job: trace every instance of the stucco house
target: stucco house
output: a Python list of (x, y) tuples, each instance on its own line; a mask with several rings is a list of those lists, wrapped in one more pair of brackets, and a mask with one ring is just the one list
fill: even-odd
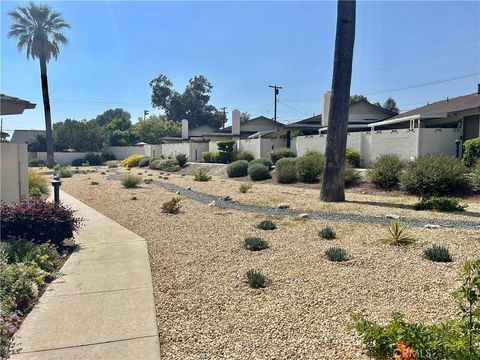
[(38, 130), (32, 129), (28, 130), (16, 129), (13, 133), (11, 140), (11, 143), (22, 144), (29, 144), (33, 142), (37, 139), (37, 136), (41, 136), (46, 137), (46, 131), (44, 130)]

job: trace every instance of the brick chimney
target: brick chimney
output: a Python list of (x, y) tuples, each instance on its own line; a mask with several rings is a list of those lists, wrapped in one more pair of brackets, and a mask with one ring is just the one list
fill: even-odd
[(188, 140), (189, 138), (189, 131), (188, 120), (184, 119), (181, 122), (182, 132), (181, 134), (182, 140)]
[(240, 112), (238, 109), (234, 109), (232, 112), (232, 136), (239, 136), (240, 134)]

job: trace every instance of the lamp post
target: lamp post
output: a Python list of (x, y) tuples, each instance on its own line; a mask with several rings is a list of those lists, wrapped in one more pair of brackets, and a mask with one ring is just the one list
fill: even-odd
[(60, 179), (55, 173), (53, 179), (51, 183), (54, 189), (54, 201), (57, 205), (58, 204), (60, 200), (59, 197), (59, 192), (62, 181)]
[(461, 141), (460, 139), (456, 139), (455, 141), (456, 147), (456, 158), (458, 159), (460, 155), (460, 147)]

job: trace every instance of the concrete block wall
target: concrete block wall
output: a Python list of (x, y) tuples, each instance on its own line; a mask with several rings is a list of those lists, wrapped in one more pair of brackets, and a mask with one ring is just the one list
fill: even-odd
[(27, 144), (0, 143), (1, 161), (1, 174), (0, 178), (1, 182), (0, 199), (7, 203), (17, 202), (24, 198), (28, 198), (28, 163)]

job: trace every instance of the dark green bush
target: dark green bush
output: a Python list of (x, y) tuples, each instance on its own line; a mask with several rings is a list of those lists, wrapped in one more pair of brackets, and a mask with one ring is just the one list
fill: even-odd
[(261, 163), (253, 163), (255, 160), (251, 162), (248, 168), (248, 176), (249, 174), (251, 180), (254, 181), (260, 181), (268, 179), (272, 178), (271, 177), (270, 173), (267, 167)]
[(233, 152), (234, 144), (235, 146), (235, 141), (233, 140), (225, 140), (223, 141), (219, 141), (217, 142), (217, 146), (219, 151), (229, 152)]
[(167, 167), (164, 169), (166, 172), (177, 172), (181, 170), (181, 167), (178, 165), (175, 165)]
[(219, 161), (218, 156), (219, 158), (219, 153), (217, 152), (202, 152), (203, 161), (206, 163), (218, 163)]
[(138, 166), (141, 167), (145, 167), (149, 166), (150, 162), (152, 158), (150, 157), (144, 157), (139, 160)]
[(44, 160), (35, 158), (36, 159), (33, 159), (29, 160), (28, 166), (31, 167), (41, 167), (46, 166), (46, 164)]
[(232, 162), (234, 158), (234, 153), (232, 152), (219, 151), (218, 154), (218, 162), (224, 164), (228, 164)]
[(278, 183), (293, 183), (297, 181), (297, 176), (296, 159), (287, 157), (279, 159), (276, 163), (275, 168)]
[(469, 188), (469, 182), (465, 175), (467, 170), (461, 161), (447, 155), (433, 154), (420, 157), (407, 165), (404, 172), (401, 176), (401, 187), (405, 190), (415, 195), (425, 198), (433, 196), (451, 195), (465, 193)]
[(303, 156), (299, 158), (298, 157), (296, 161), (297, 175), (298, 179), (302, 182), (309, 183), (313, 183), (317, 181), (319, 175), (321, 174), (323, 166), (324, 156), (317, 152), (310, 151)]
[(152, 169), (165, 171), (169, 168), (173, 168), (178, 165), (176, 161), (177, 160), (168, 159), (166, 160), (157, 160), (151, 161), (150, 165), (148, 166)]
[(471, 187), (474, 192), (480, 192), (480, 164), (477, 164), (473, 170), (473, 172), (471, 176)]
[(248, 283), (251, 288), (262, 288), (266, 286), (266, 279), (264, 275), (260, 272), (254, 269), (250, 269), (252, 270), (247, 271), (246, 276)]
[(71, 165), (76, 167), (81, 166), (85, 163), (85, 158), (77, 158), (72, 161)]
[(235, 159), (238, 160), (245, 160), (249, 162), (253, 160), (254, 160), (254, 156), (249, 152), (247, 151), (243, 151), (245, 152), (237, 152), (235, 156)]
[(405, 166), (405, 162), (401, 160), (400, 156), (396, 154), (386, 154), (381, 156), (372, 163), (368, 175), (369, 179), (377, 186), (384, 189), (389, 189), (397, 185), (400, 179), (402, 171)]
[(462, 160), (465, 165), (469, 167), (473, 166), (480, 158), (480, 137), (478, 138), (470, 139), (465, 141), (463, 145), (463, 155)]
[(259, 223), (258, 223), (256, 227), (263, 230), (275, 230), (277, 226), (276, 226), (275, 222), (274, 222), (270, 220), (266, 219), (267, 220), (263, 220)]
[(104, 161), (108, 161), (115, 160), (115, 155), (112, 153), (105, 150), (104, 149), (101, 153), (101, 155), (104, 160)]
[(359, 168), (361, 163), (361, 155), (359, 151), (355, 149), (347, 148), (346, 150), (346, 154), (345, 158), (348, 163), (353, 167), (355, 168)]
[(273, 164), (269, 159), (265, 158), (258, 158), (260, 159), (255, 159), (251, 161), (250, 161), (249, 165), (258, 164), (263, 164), (270, 172), (273, 168)]
[(424, 258), (434, 262), (451, 262), (452, 258), (450, 254), (448, 249), (446, 247), (439, 245), (433, 245), (433, 246), (424, 250), (423, 254)]
[(176, 154), (175, 158), (178, 164), (181, 168), (184, 168), (186, 165), (188, 161), (188, 156), (186, 154), (180, 153), (178, 154)]
[(244, 245), (247, 250), (256, 251), (260, 251), (269, 247), (268, 242), (261, 238), (257, 237), (248, 237), (244, 239)]
[(328, 226), (319, 231), (319, 235), (324, 239), (329, 240), (335, 239), (336, 237), (336, 232), (330, 227)]
[(141, 177), (135, 175), (127, 174), (122, 177), (121, 182), (124, 188), (134, 188), (138, 186), (141, 182), (142, 181)]
[(347, 162), (345, 165), (344, 174), (345, 187), (350, 187), (356, 185), (360, 179), (360, 175), (358, 171)]
[(92, 166), (98, 166), (103, 164), (105, 160), (103, 159), (102, 155), (93, 153), (87, 153), (85, 157), (85, 161), (89, 163)]
[(248, 169), (249, 165), (248, 161), (244, 160), (238, 160), (228, 165), (227, 169), (227, 173), (228, 177), (232, 178), (237, 177), (243, 177), (248, 175)]
[(433, 210), (437, 211), (444, 212), (465, 211), (465, 207), (460, 204), (460, 199), (452, 197), (432, 197), (430, 198), (421, 200), (421, 201), (413, 205), (413, 210)]
[(330, 247), (332, 248), (328, 248), (325, 252), (325, 254), (330, 261), (339, 262), (345, 261), (348, 260), (348, 256), (346, 250), (342, 248), (338, 247)]
[(273, 164), (277, 164), (276, 163), (279, 159), (286, 158), (294, 158), (296, 157), (296, 153), (292, 149), (284, 147), (285, 148), (280, 148), (272, 150), (269, 154), (271, 160)]
[(210, 180), (211, 180), (211, 176), (210, 176), (206, 173), (200, 170), (201, 171), (197, 171), (199, 172), (194, 173), (194, 180), (197, 181), (202, 182), (206, 182)]

